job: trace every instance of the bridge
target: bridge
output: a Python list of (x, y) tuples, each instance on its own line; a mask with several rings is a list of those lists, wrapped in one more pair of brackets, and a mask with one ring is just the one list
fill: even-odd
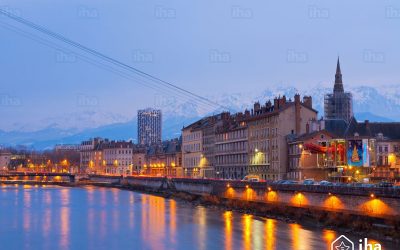
[(22, 172), (2, 172), (4, 173), (0, 173), (0, 182), (3, 183), (14, 183), (18, 184), (19, 183), (23, 184), (28, 183), (74, 183), (75, 181), (75, 175), (68, 173), (54, 173), (50, 172), (48, 173), (42, 172), (44, 173)]

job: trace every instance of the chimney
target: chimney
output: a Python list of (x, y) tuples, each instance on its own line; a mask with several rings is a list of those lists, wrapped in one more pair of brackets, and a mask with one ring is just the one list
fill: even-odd
[(267, 103), (266, 101), (266, 107), (268, 111), (270, 109), (272, 105), (270, 100), (269, 99)]
[(226, 112), (222, 113), (222, 119), (224, 120), (229, 119), (230, 115), (230, 113), (229, 112)]
[(303, 102), (304, 106), (311, 108), (312, 108), (312, 97), (310, 96), (304, 96), (303, 98)]
[(258, 102), (257, 101), (254, 105), (254, 112), (257, 113), (260, 109), (260, 103)]
[(285, 106), (286, 102), (286, 97), (284, 94), (283, 97), (278, 99), (279, 101), (279, 106), (280, 108)]
[(278, 99), (276, 98), (274, 98), (274, 110), (280, 109), (279, 108)]
[(300, 95), (299, 94), (295, 94), (294, 99), (295, 103), (301, 104), (300, 103)]
[(368, 130), (368, 134), (370, 131), (370, 125), (369, 127), (370, 123), (369, 125), (369, 120), (365, 120), (365, 128), (367, 132)]
[(300, 123), (301, 119), (300, 114), (300, 96), (301, 95), (297, 94), (294, 96), (295, 102), (295, 130), (296, 134), (300, 134), (300, 128), (301, 130)]

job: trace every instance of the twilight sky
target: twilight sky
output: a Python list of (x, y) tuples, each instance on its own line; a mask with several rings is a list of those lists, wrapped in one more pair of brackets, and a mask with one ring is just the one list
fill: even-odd
[[(0, 8), (57, 32), (73, 40), (146, 72), (203, 96), (263, 90), (278, 84), (297, 86), (302, 89), (321, 84), (332, 84), (337, 58), (340, 54), (345, 84), (378, 86), (390, 84), (399, 84), (400, 42), (400, 2), (395, 0), (312, 1), (264, 0), (157, 0), (100, 0), (94, 1), (16, 0), (0, 0)], [(132, 118), (138, 108), (156, 105), (158, 96), (169, 94), (141, 86), (136, 81), (112, 72), (109, 65), (98, 66), (102, 61), (90, 56), (88, 62), (79, 58), (85, 54), (0, 16), (0, 63), (1, 67), (0, 90), (0, 130), (6, 130), (40, 128), (60, 118), (79, 119), (81, 113), (101, 113), (93, 126), (99, 125), (102, 119), (122, 120)]]

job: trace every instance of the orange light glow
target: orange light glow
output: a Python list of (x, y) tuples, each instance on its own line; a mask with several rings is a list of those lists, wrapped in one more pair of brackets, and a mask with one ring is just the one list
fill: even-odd
[(265, 197), (266, 201), (270, 202), (274, 202), (278, 200), (278, 196), (277, 192), (273, 191), (268, 191), (270, 192), (266, 192)]
[(372, 215), (395, 215), (395, 213), (392, 208), (391, 208), (385, 203), (381, 200), (377, 198), (373, 198), (361, 204), (359, 209), (365, 213), (365, 214)]
[(309, 249), (312, 243), (311, 242), (311, 238), (312, 234), (311, 231), (303, 229), (299, 224), (290, 224), (290, 237), (292, 240), (292, 245), (289, 249)]
[(302, 245), (302, 243), (299, 235), (300, 233), (301, 228), (300, 225), (296, 224), (290, 224), (291, 234), (291, 238), (293, 242), (292, 243), (293, 249), (301, 249)]
[(294, 195), (291, 199), (291, 203), (294, 205), (299, 206), (303, 206), (308, 204), (308, 201), (306, 197), (301, 193), (298, 193)]
[(244, 190), (245, 195), (245, 199), (248, 200), (253, 200), (255, 197), (255, 192), (254, 190), (250, 188), (246, 188), (245, 192)]
[(171, 199), (169, 202), (170, 220), (170, 228), (171, 236), (172, 240), (176, 241), (176, 230), (177, 226), (176, 222), (177, 212), (176, 205), (176, 201)]
[(232, 249), (232, 212), (230, 211), (225, 211), (223, 217), (224, 215), (225, 227), (225, 249), (229, 250)]
[(230, 198), (234, 198), (235, 196), (235, 190), (231, 187), (230, 187), (226, 190), (225, 194), (226, 192), (226, 197)]
[(276, 235), (276, 221), (272, 219), (267, 219), (266, 223), (265, 224), (265, 243), (266, 249), (275, 249), (275, 244), (276, 238), (275, 233)]
[(251, 244), (251, 233), (252, 229), (251, 227), (252, 219), (252, 215), (243, 215), (242, 220), (243, 226), (243, 230), (244, 246), (242, 249), (248, 250), (252, 249)]
[(323, 202), (323, 207), (333, 210), (344, 209), (344, 205), (342, 201), (336, 196), (335, 195), (331, 195), (325, 199), (324, 204)]
[(330, 246), (334, 239), (335, 240), (337, 238), (336, 233), (335, 231), (324, 229), (323, 232), (323, 238), (327, 246)]
[(388, 161), (389, 165), (397, 164), (396, 163), (396, 155), (392, 153), (391, 152), (388, 156)]

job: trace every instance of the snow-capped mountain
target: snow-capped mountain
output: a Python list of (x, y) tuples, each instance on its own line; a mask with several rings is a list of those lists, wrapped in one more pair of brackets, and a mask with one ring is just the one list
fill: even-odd
[[(78, 143), (84, 139), (97, 136), (115, 139), (136, 139), (137, 127), (136, 117), (127, 117), (117, 112), (111, 113), (106, 113), (98, 111), (87, 111), (79, 113), (64, 114), (59, 117), (50, 117), (37, 125), (34, 130), (26, 130), (22, 124), (19, 129), (11, 131), (0, 131), (0, 145), (15, 145), (22, 144), (42, 149), (58, 143)], [(345, 89), (353, 94), (354, 110), (357, 120), (385, 121), (400, 121), (400, 85), (393, 85), (377, 88), (366, 86), (359, 86), (349, 87)], [(253, 103), (258, 100), (262, 103), (277, 96), (285, 95), (290, 99), (297, 93), (304, 95), (311, 95), (313, 99), (313, 107), (319, 111), (319, 116), (323, 116), (323, 109), (324, 95), (332, 91), (329, 83), (322, 83), (317, 86), (299, 89), (295, 87), (278, 85), (259, 92), (227, 93), (220, 95), (211, 95), (206, 98), (225, 107), (234, 112), (252, 108)], [(167, 139), (179, 136), (182, 127), (206, 115), (219, 112), (224, 109), (213, 109), (206, 105), (199, 102), (188, 100), (183, 101), (178, 98), (169, 98), (161, 101), (157, 107), (163, 110), (163, 137)]]
[(111, 124), (128, 122), (132, 118), (116, 113), (104, 112), (96, 110), (84, 110), (86, 111), (79, 112), (63, 113), (59, 115), (55, 116), (45, 117), (47, 118), (36, 121), (22, 124), (18, 123), (13, 124), (13, 129), (4, 129), (5, 131), (16, 132), (14, 131), (23, 132), (34, 132), (39, 130), (50, 129), (59, 129), (64, 131), (64, 133), (73, 134), (77, 133), (89, 128), (95, 128), (100, 126), (109, 125)]

